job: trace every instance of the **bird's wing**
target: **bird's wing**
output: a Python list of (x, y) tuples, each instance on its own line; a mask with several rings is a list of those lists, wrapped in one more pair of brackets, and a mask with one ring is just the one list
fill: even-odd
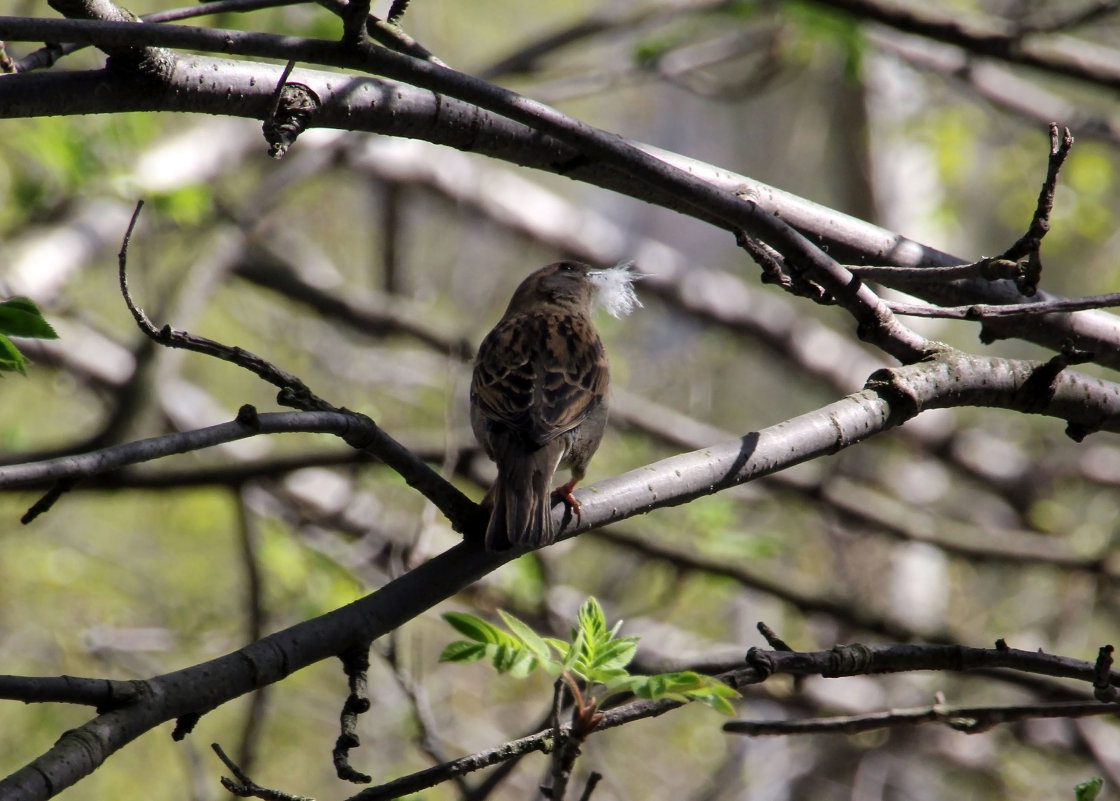
[(586, 317), (553, 310), (544, 310), (510, 317), (501, 321), (481, 344), (470, 389), (478, 407), (486, 417), (523, 434), (535, 445), (540, 446), (580, 424), (604, 398), (609, 380), (609, 367), (604, 349), (590, 321)]

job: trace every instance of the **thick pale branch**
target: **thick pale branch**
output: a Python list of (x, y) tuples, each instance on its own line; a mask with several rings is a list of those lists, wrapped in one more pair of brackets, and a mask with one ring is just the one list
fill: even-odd
[[(720, 221), (723, 227), (738, 234), (741, 230), (760, 238), (782, 251), (856, 319), (860, 336), (907, 364), (936, 351), (937, 347), (900, 323), (872, 290), (857, 280), (828, 254), (814, 246), (784, 220), (752, 202), (640, 150), (619, 137), (591, 127), (542, 104), (451, 69), (357, 41), (349, 46), (318, 40), (180, 26), (144, 26), (142, 32), (128, 24), (86, 23), (85, 27), (68, 25), (58, 28), (56, 37), (86, 41), (97, 40), (98, 46), (134, 45), (139, 38), (162, 46), (194, 48), (247, 56), (291, 59), (373, 72), (458, 98), (521, 123), (577, 149), (576, 162), (597, 161), (621, 171), (651, 188), (678, 194), (687, 205)], [(0, 35), (27, 36), (29, 20), (0, 19)]]
[[(827, 407), (733, 441), (650, 465), (581, 491), (582, 523), (564, 536), (660, 507), (684, 502), (821, 455), (836, 452), (899, 423), (926, 408), (968, 404), (998, 406), (1067, 417), (1082, 425), (1120, 430), (1120, 394), (1116, 386), (1067, 372), (1047, 373), (1048, 365), (962, 357), (880, 372), (870, 388)], [(229, 700), (276, 681), (301, 668), (381, 636), (515, 557), (517, 553), (488, 554), (472, 539), (431, 560), (360, 601), (258, 641), (239, 652), (145, 682), (137, 703), (109, 711), (65, 736), (38, 760), (0, 782), (0, 796), (15, 800), (44, 798), (87, 775), (114, 751), (159, 723), (185, 715), (204, 713)], [(43, 479), (42, 469), (36, 466), (4, 468), (3, 476)], [(55, 462), (52, 477), (62, 477), (75, 467)], [(334, 425), (351, 423), (345, 415), (328, 415), (321, 419)], [(247, 433), (236, 422), (228, 433), (233, 437)], [(96, 471), (100, 461), (91, 456), (83, 467)], [(264, 415), (262, 420), (284, 419), (284, 415)]]
[[(662, 161), (524, 99), (477, 85), (444, 85), (442, 81), (466, 77), (429, 67), (398, 66), (385, 71), (468, 99), (462, 102), (378, 80), (299, 71), (292, 78), (313, 81), (329, 99), (315, 124), (392, 130), (407, 135), (455, 138), (455, 146), (510, 156), (509, 142), (518, 142), (527, 163), (575, 176), (595, 174), (602, 185), (629, 186), (635, 195), (648, 199), (679, 195), (673, 203), (724, 228), (751, 227), (797, 254), (864, 326), (887, 332), (875, 342), (907, 362), (931, 350), (924, 341), (897, 326), (873, 293), (784, 225), (757, 211), (763, 204), (737, 198), (726, 182), (676, 174)], [(862, 441), (930, 408), (967, 405), (992, 406), (1060, 417), (1078, 431), (1120, 430), (1120, 387), (1070, 372), (1060, 360), (1043, 363), (974, 358), (946, 351), (931, 360), (874, 375), (867, 388), (825, 408), (732, 441), (650, 465), (580, 492), (582, 523), (564, 536), (663, 506), (678, 504)], [(204, 713), (251, 690), (279, 680), (298, 669), (386, 633), (515, 556), (486, 554), (468, 541), (356, 603), (262, 640), (233, 654), (138, 684), (138, 694), (63, 737), (40, 759), (0, 783), (3, 798), (38, 798), (68, 786), (98, 766), (113, 751), (165, 720)], [(184, 56), (161, 91), (137, 92), (137, 85), (111, 71), (70, 76), (12, 76), (0, 79), (0, 106), (23, 114), (41, 101), (28, 94), (46, 87), (87, 86), (89, 97), (61, 100), (90, 110), (105, 110), (104, 100), (164, 109), (201, 102), (218, 113), (229, 113), (240, 92), (248, 101), (242, 114), (266, 117), (273, 84), (260, 78), (265, 67)], [(42, 464), (0, 469), (0, 484), (78, 477), (206, 445), (213, 433), (191, 432)], [(267, 422), (287, 415), (253, 415), (253, 423), (225, 423), (220, 441), (268, 432)], [(365, 48), (360, 59), (329, 43), (316, 43), (335, 65), (369, 69), (372, 50)], [(221, 49), (266, 55), (277, 40), (238, 34)], [(334, 417), (319, 430), (338, 434), (337, 424), (354, 434), (355, 416), (326, 412)], [(653, 704), (645, 709), (655, 715), (677, 704)], [(486, 114), (472, 103), (501, 111)], [(1116, 337), (1114, 321), (1102, 327)], [(230, 65), (229, 75), (216, 70), (218, 65)], [(208, 80), (190, 85), (188, 76)]]
[[(297, 69), (291, 79), (310, 87), (321, 100), (312, 126), (370, 131), (425, 140), (543, 170), (557, 172), (721, 225), (720, 220), (683, 201), (680, 195), (643, 182), (607, 163), (579, 159), (579, 151), (549, 136), (460, 100), (373, 78), (339, 76), (335, 73)], [(0, 106), (7, 117), (140, 111), (188, 111), (266, 119), (271, 107), (273, 90), (282, 70), (278, 65), (230, 61), (200, 56), (180, 56), (163, 90), (143, 89), (121, 76), (102, 71), (70, 73), (35, 73), (0, 76)], [(917, 267), (956, 265), (970, 260), (946, 254), (893, 233), (729, 171), (649, 146), (640, 146), (651, 155), (727, 191), (750, 199), (763, 209), (778, 215), (836, 256), (853, 262)], [(1094, 354), (1095, 362), (1120, 369), (1120, 329), (1114, 316), (1097, 311), (1051, 314), (1044, 322), (1003, 319), (988, 321), (985, 328), (1002, 337), (1019, 337), (1057, 350), (1068, 343)], [(917, 287), (909, 279), (898, 282), (908, 291), (934, 303), (947, 305), (1016, 303), (1023, 300), (1011, 281), (932, 281)], [(0, 18), (0, 39), (7, 35), (12, 18)], [(1054, 298), (1041, 291), (1033, 299), (1043, 302)]]
[[(563, 537), (661, 507), (677, 505), (823, 455), (829, 455), (889, 429), (927, 409), (968, 406), (1004, 408), (1061, 418), (1082, 434), (1095, 430), (1120, 431), (1120, 386), (1061, 368), (1061, 364), (983, 358), (954, 353), (916, 365), (879, 371), (868, 381), (868, 387), (826, 407), (730, 441), (666, 459), (578, 492), (582, 513), (579, 523), (564, 530)], [(259, 429), (235, 421), (194, 432), (144, 440), (85, 455), (0, 468), (0, 486), (20, 486), (101, 473), (118, 467), (262, 433), (297, 430), (327, 432), (360, 439), (361, 418), (343, 413), (274, 413), (258, 415)], [(558, 530), (566, 524), (563, 507), (554, 510)]]
[[(561, 533), (561, 538), (664, 506), (674, 506), (823, 455), (830, 455), (895, 426), (928, 409), (968, 406), (1003, 408), (1066, 419), (1069, 433), (1079, 436), (1094, 430), (1120, 431), (1120, 386), (1064, 369), (1054, 363), (1017, 361), (952, 353), (925, 363), (879, 371), (868, 381), (868, 388), (823, 408), (733, 440), (669, 458), (603, 482), (576, 494), (581, 504), (582, 523)], [(563, 523), (562, 508), (553, 512), (558, 530)]]

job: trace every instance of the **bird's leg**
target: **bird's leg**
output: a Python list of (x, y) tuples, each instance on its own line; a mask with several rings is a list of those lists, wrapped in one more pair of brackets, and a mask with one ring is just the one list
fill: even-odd
[(569, 481), (552, 491), (552, 497), (561, 500), (575, 515), (578, 526), (581, 522), (581, 504), (572, 496), (572, 491), (579, 481), (579, 477), (572, 477)]

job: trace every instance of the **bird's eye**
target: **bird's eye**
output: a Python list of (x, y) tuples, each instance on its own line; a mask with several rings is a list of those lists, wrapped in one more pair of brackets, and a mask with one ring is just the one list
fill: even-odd
[(569, 262), (563, 262), (559, 265), (558, 269), (563, 272), (574, 272), (576, 269), (575, 265)]

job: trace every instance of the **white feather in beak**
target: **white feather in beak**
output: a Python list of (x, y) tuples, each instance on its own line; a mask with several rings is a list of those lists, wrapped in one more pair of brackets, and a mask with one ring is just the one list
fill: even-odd
[(631, 314), (635, 309), (643, 306), (636, 293), (632, 283), (646, 276), (633, 270), (633, 261), (620, 263), (614, 267), (601, 270), (593, 270), (589, 274), (592, 283), (597, 289), (594, 303), (595, 307), (604, 309), (607, 313), (616, 318)]

